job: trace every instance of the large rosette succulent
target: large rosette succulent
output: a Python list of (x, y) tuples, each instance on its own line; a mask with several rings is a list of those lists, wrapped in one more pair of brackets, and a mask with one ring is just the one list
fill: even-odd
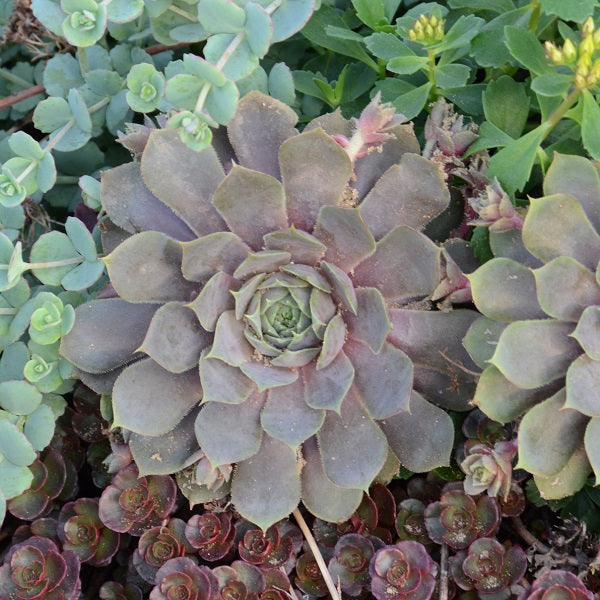
[[(130, 447), (142, 475), (177, 472), (205, 456), (213, 466), (237, 464), (229, 486), (238, 512), (264, 529), (289, 514), (301, 499), (312, 513), (333, 522), (349, 518), (384, 465), (390, 474), (399, 460), (410, 470), (425, 471), (448, 462), (454, 432), (448, 414), (430, 402), (465, 411), (475, 386), (469, 370), (475, 367), (459, 342), (477, 313), (468, 310), (428, 311), (426, 302), (437, 286), (449, 256), (419, 231), (448, 205), (449, 195), (438, 166), (418, 155), (419, 147), (410, 125), (399, 125), (391, 110), (374, 101), (357, 121), (347, 122), (339, 112), (321, 118), (298, 135), (295, 112), (280, 102), (255, 92), (246, 95), (227, 129), (216, 133), (213, 146), (197, 153), (184, 146), (172, 130), (151, 130), (140, 160), (103, 172), (102, 205), (109, 218), (103, 225), (106, 262), (114, 294), (78, 307), (73, 331), (63, 339), (61, 352), (78, 367), (81, 378), (92, 388), (113, 395), (114, 424), (131, 431)], [(229, 482), (207, 492), (206, 499), (228, 493)]]
[(511, 421), (523, 415), (518, 432), (518, 466), (532, 473), (543, 497), (561, 498), (572, 494), (583, 486), (592, 468), (600, 480), (600, 179), (596, 166), (583, 157), (556, 154), (544, 182), (544, 196), (533, 200), (521, 228), (489, 233), (496, 256), (469, 276), (475, 305), (486, 316), (474, 323), (464, 342), (483, 370), (473, 401), (490, 417), (501, 422)]

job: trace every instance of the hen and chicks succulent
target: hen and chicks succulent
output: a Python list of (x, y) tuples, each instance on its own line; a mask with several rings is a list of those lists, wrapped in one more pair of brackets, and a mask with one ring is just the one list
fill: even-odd
[(447, 255), (419, 230), (448, 206), (449, 194), (439, 166), (421, 156), (411, 125), (401, 125), (390, 109), (374, 100), (357, 120), (348, 121), (338, 112), (320, 117), (298, 134), (295, 113), (283, 104), (254, 91), (243, 99), (229, 126), (216, 132), (212, 146), (199, 152), (188, 149), (170, 129), (148, 131), (140, 160), (103, 172), (101, 201), (108, 218), (101, 226), (111, 287), (102, 297), (77, 308), (74, 329), (62, 340), (61, 353), (75, 365), (82, 380), (100, 393), (112, 393), (114, 424), (131, 431), (130, 448), (142, 476), (174, 473), (207, 459), (211, 468), (196, 469), (191, 480), (196, 498), (207, 500), (230, 494), (238, 512), (264, 529), (293, 511), (301, 500), (313, 515), (338, 522), (353, 514), (364, 492), (383, 470), (383, 479), (397, 468), (398, 461), (413, 471), (424, 471), (448, 463), (453, 437), (452, 423), (444, 409), (467, 410), (474, 387), (473, 364), (460, 341), (477, 315), (471, 310), (428, 311), (426, 301), (440, 283)]

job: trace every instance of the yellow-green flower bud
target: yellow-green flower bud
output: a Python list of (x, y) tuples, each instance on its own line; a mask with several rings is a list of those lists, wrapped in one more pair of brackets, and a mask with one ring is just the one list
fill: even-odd
[(546, 56), (556, 65), (561, 65), (565, 63), (564, 59), (563, 54), (560, 49), (555, 46), (554, 42), (546, 41), (544, 45), (546, 50)]
[(595, 60), (590, 70), (590, 72), (588, 78), (592, 80), (594, 80), (593, 81), (592, 85), (596, 85), (600, 80), (600, 58)]
[(580, 55), (587, 55), (591, 57), (595, 50), (595, 47), (593, 39), (591, 36), (586, 36), (582, 41), (579, 47)]
[(598, 49), (600, 48), (600, 29), (596, 29), (598, 30), (595, 30), (592, 37), (593, 39), (595, 48)]
[(414, 42), (417, 41), (417, 37), (414, 30), (412, 29), (408, 31), (408, 36), (410, 40)]
[(571, 40), (567, 39), (564, 44), (562, 49), (562, 53), (566, 62), (570, 63), (575, 61), (577, 57), (577, 50)]
[(434, 30), (432, 26), (428, 24), (425, 28), (425, 36), (427, 39), (431, 39), (434, 38)]
[(414, 26), (413, 28), (418, 37), (423, 35), (423, 26), (421, 22), (419, 21), (417, 21)]
[(586, 77), (580, 74), (581, 73), (576, 73), (574, 79), (575, 84), (578, 89), (587, 89), (587, 84)]
[(592, 16), (589, 16), (584, 23), (582, 27), (582, 35), (585, 37), (590, 35), (594, 33), (595, 27), (594, 21)]
[(433, 27), (434, 27), (437, 25), (438, 21), (437, 17), (434, 15), (432, 15), (429, 20), (430, 25)]
[(576, 72), (586, 77), (590, 70), (592, 62), (591, 60), (591, 56), (586, 54), (581, 56), (577, 61)]
[(435, 37), (437, 40), (441, 40), (444, 36), (444, 23), (443, 21), (439, 21), (435, 28)]

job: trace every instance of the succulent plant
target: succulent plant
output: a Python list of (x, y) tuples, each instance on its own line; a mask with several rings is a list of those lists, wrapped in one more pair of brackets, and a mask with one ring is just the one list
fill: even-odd
[(291, 536), (281, 535), (279, 524), (275, 524), (270, 527), (264, 532), (258, 529), (247, 529), (238, 544), (238, 552), (243, 561), (264, 568), (275, 568), (283, 566), (291, 556), (293, 549), (293, 541)]
[(505, 600), (511, 597), (513, 592), (510, 588), (521, 580), (527, 568), (527, 559), (524, 551), (518, 546), (511, 546), (507, 549), (494, 538), (480, 538), (473, 542), (466, 551), (460, 552), (454, 557), (451, 563), (451, 573), (456, 584), (463, 590), (476, 590), (490, 600)]
[(518, 516), (524, 512), (526, 504), (525, 494), (521, 486), (518, 483), (512, 482), (508, 495), (505, 498), (499, 497), (498, 500), (500, 507), (501, 513), (503, 517), (511, 517)]
[(140, 537), (137, 548), (133, 555), (133, 563), (139, 575), (146, 581), (152, 584), (156, 583), (155, 578), (157, 572), (169, 559), (195, 555), (195, 549), (187, 539), (185, 534), (186, 524), (182, 519), (173, 518), (161, 525), (147, 529)]
[(102, 600), (143, 600), (143, 594), (140, 588), (134, 584), (129, 583), (124, 585), (114, 581), (108, 581), (102, 585), (99, 591), (99, 598)]
[(600, 357), (593, 332), (600, 314), (600, 287), (597, 280), (600, 255), (600, 178), (594, 164), (582, 157), (556, 154), (544, 180), (544, 197), (532, 199), (521, 229), (490, 233), (490, 243), (496, 257), (469, 275), (475, 304), (484, 316), (474, 323), (464, 342), (483, 371), (473, 401), (489, 417), (504, 423), (522, 416), (518, 433), (518, 466), (532, 473), (543, 498), (559, 498), (572, 494), (583, 486), (592, 468), (600, 478), (600, 398), (596, 384), (600, 376)]
[(520, 593), (517, 600), (592, 600), (594, 595), (575, 574), (566, 571), (557, 569), (548, 571), (536, 578), (530, 587)]
[(207, 561), (214, 561), (222, 559), (232, 548), (235, 536), (235, 529), (231, 521), (231, 514), (227, 512), (217, 513), (207, 511), (202, 514), (196, 514), (191, 517), (187, 523), (185, 529), (185, 535), (190, 544), (196, 549), (201, 558)]
[(255, 566), (242, 561), (233, 561), (230, 566), (219, 566), (212, 570), (218, 581), (218, 591), (221, 598), (235, 598), (241, 600), (258, 600), (259, 596), (266, 588), (266, 582), (265, 577), (259, 568)]
[(377, 550), (370, 563), (369, 570), (371, 577), (371, 591), (377, 600), (430, 600), (434, 591), (438, 569), (436, 563), (432, 560), (423, 546), (416, 541), (403, 541), (393, 545)]
[(493, 447), (482, 444), (477, 444), (470, 447), (464, 460), (460, 463), (460, 467), (466, 475), (464, 482), (464, 490), (471, 495), (477, 495), (485, 491), (491, 496), (499, 496), (506, 499), (510, 491), (512, 476), (512, 462), (517, 452), (517, 440), (496, 442)]
[(298, 557), (296, 564), (296, 572), (295, 585), (304, 593), (312, 596), (321, 597), (328, 595), (327, 586), (323, 578), (322, 573), (316, 560), (311, 552), (305, 552)]
[(409, 540), (416, 541), (424, 545), (430, 544), (431, 542), (428, 536), (424, 518), (425, 505), (422, 501), (415, 498), (408, 498), (399, 502), (395, 524), (395, 528), (401, 542)]
[(64, 550), (73, 551), (79, 558), (82, 563), (86, 563), (92, 566), (100, 567), (108, 565), (119, 548), (120, 534), (105, 527), (98, 515), (98, 499), (80, 498), (73, 502), (66, 503), (62, 508), (59, 515), (57, 531)]
[(21, 543), (11, 547), (4, 560), (4, 564), (0, 568), (0, 597), (12, 600), (78, 600), (81, 588), (81, 583), (79, 579), (80, 563), (76, 554), (70, 551), (60, 552), (56, 544), (49, 539), (37, 536), (33, 536)]
[[(371, 540), (359, 534), (350, 533), (341, 537), (336, 544), (332, 557), (328, 564), (328, 568), (334, 581), (338, 583), (344, 593), (354, 596), (360, 595), (362, 591), (370, 585), (369, 564), (375, 552), (375, 546)], [(372, 538), (378, 541), (377, 549), (385, 545), (376, 538)]]
[(205, 566), (199, 566), (190, 558), (186, 557), (172, 558), (164, 564), (155, 575), (156, 584), (150, 593), (149, 600), (170, 600), (180, 598), (198, 600), (211, 600), (216, 597), (219, 587), (218, 581), (209, 568)]
[(58, 451), (51, 448), (46, 451), (43, 459), (37, 458), (28, 468), (34, 475), (29, 489), (9, 501), (8, 506), (8, 511), (15, 516), (24, 520), (33, 520), (50, 511), (52, 506), (52, 501), (60, 495), (66, 482), (66, 468), (64, 460)]
[(160, 525), (163, 520), (169, 516), (173, 509), (177, 490), (175, 482), (171, 477), (158, 475), (147, 477), (140, 477), (136, 465), (132, 464), (119, 471), (113, 478), (113, 483), (104, 490), (99, 500), (99, 515), (102, 522), (115, 532), (126, 533), (136, 536), (140, 536), (149, 528)]
[[(130, 447), (141, 474), (166, 474), (186, 468), (201, 449), (213, 468), (238, 463), (231, 480), (231, 497), (238, 512), (264, 529), (290, 513), (301, 500), (313, 514), (335, 522), (350, 517), (363, 495), (393, 453), (412, 471), (424, 471), (448, 462), (453, 436), (451, 420), (441, 407), (466, 411), (475, 380), (467, 371), (475, 366), (458, 342), (476, 315), (467, 309), (432, 313), (409, 303), (429, 297), (439, 282), (441, 250), (417, 230), (448, 205), (448, 193), (438, 166), (417, 155), (418, 144), (410, 126), (394, 124), (388, 108), (372, 104), (354, 126), (337, 113), (326, 115), (297, 135), (293, 110), (254, 91), (243, 98), (227, 130), (215, 133), (214, 146), (194, 153), (169, 130), (151, 130), (141, 160), (102, 173), (102, 205), (111, 220), (105, 227), (125, 240), (117, 246), (105, 236), (109, 277), (118, 297), (98, 299), (77, 308), (74, 328), (62, 339), (61, 353), (75, 364), (82, 379), (95, 390), (112, 390), (114, 424), (132, 431)], [(329, 134), (346, 137), (345, 150)]]
[(429, 504), (424, 511), (426, 529), (430, 538), (436, 543), (440, 544), (445, 543), (452, 548), (458, 550), (467, 548), (473, 541), (479, 538), (494, 535), (500, 525), (500, 512), (498, 503), (495, 498), (485, 495), (480, 496), (476, 501), (466, 493), (458, 489), (451, 489), (443, 493), (439, 501)]

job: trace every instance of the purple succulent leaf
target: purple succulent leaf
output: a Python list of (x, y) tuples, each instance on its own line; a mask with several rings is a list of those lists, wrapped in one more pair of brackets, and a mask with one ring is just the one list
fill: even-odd
[[(192, 231), (173, 211), (149, 191), (141, 177), (140, 164), (136, 162), (131, 162), (111, 169), (102, 173), (102, 205), (112, 222), (131, 234), (150, 230), (159, 231), (177, 240), (184, 241), (194, 240), (195, 235)], [(130, 198), (135, 198), (135, 202), (122, 203), (123, 196)]]
[(193, 560), (188, 557), (182, 557), (169, 560), (159, 569), (155, 576), (156, 585), (152, 590), (149, 597), (150, 600), (169, 600), (178, 595), (198, 600), (211, 600), (216, 596), (219, 586), (217, 579), (208, 567), (196, 565)]
[(199, 554), (204, 560), (211, 561), (220, 560), (228, 553), (232, 546), (235, 535), (235, 530), (231, 523), (231, 514), (227, 513), (216, 514), (211, 512), (207, 512), (201, 515), (193, 515), (186, 525), (185, 532), (186, 537), (193, 547), (197, 549)]
[(104, 373), (125, 364), (142, 344), (146, 332), (158, 305), (148, 304), (132, 304), (116, 298), (91, 301), (76, 308), (75, 326), (61, 341), (60, 353), (80, 369), (95, 374)]
[(209, 147), (200, 152), (192, 150), (179, 140), (178, 133), (172, 130), (162, 129), (151, 133), (141, 160), (141, 171), (144, 182), (151, 192), (167, 206), (199, 236), (223, 230), (224, 223), (209, 200), (223, 179), (224, 173), (215, 151)]
[(534, 580), (531, 586), (525, 590), (518, 596), (518, 600), (542, 600), (547, 598), (559, 600), (592, 600), (594, 595), (575, 574), (563, 570), (557, 569), (545, 572)]
[(215, 358), (207, 358), (205, 352), (201, 355), (200, 362), (200, 376), (203, 392), (203, 403), (213, 402), (217, 402), (229, 404), (240, 404), (248, 398), (254, 389), (254, 383), (249, 379), (238, 369), (229, 365), (223, 361)]
[(305, 264), (314, 266), (320, 262), (326, 251), (326, 246), (312, 235), (302, 230), (297, 229), (293, 226), (289, 229), (268, 233), (263, 236), (265, 248), (269, 250), (282, 250), (290, 253), (292, 262), (298, 264)]
[(328, 568), (334, 580), (338, 581), (343, 591), (352, 596), (357, 596), (370, 583), (369, 568), (369, 563), (375, 551), (372, 543), (362, 535), (349, 533), (341, 537), (336, 544), (333, 557), (328, 564)]

